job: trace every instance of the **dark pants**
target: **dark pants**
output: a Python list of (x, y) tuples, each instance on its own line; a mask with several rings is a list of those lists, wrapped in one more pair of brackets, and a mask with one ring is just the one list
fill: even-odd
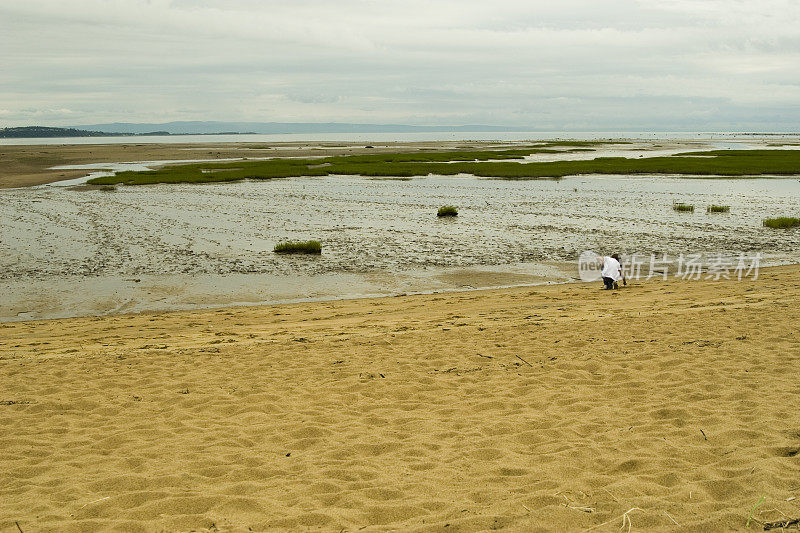
[(614, 288), (614, 282), (613, 278), (607, 277), (603, 277), (604, 287), (606, 290), (610, 290)]

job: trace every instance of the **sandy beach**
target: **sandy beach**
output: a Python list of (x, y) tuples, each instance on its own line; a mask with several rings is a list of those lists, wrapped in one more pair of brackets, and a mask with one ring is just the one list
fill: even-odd
[(758, 281), (648, 281), (611, 293), (593, 283), (174, 313), (126, 315), (1, 324), (0, 369), (4, 384), (0, 393), (0, 531), (232, 531), (295, 530), (351, 531), (402, 530), (620, 531), (718, 531), (743, 530), (754, 505), (749, 529), (763, 529), (763, 523), (800, 517), (800, 389), (797, 382), (800, 266), (763, 269)]

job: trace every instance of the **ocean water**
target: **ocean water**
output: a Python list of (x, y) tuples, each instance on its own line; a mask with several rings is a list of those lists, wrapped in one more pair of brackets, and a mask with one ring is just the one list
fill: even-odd
[(519, 132), (435, 132), (413, 133), (362, 133), (278, 134), (205, 135), (133, 136), (45, 138), (0, 139), (0, 145), (47, 145), (70, 144), (110, 144), (185, 143), (276, 142), (296, 143), (311, 142), (412, 142), (439, 141), (514, 141), (568, 139), (589, 140), (616, 139), (634, 139), (651, 140), (662, 139), (685, 140), (772, 140), (778, 142), (788, 139), (794, 140), (798, 139), (798, 134), (759, 134), (728, 132), (636, 132), (614, 131), (603, 132), (549, 131), (521, 131)]

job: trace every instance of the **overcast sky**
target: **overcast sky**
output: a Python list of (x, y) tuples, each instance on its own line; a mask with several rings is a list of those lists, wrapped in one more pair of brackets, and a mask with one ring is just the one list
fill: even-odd
[(285, 0), (0, 0), (0, 126), (84, 124), (102, 122), (160, 122), (180, 120), (512, 125), (534, 130), (800, 131), (800, 0), (477, 0)]

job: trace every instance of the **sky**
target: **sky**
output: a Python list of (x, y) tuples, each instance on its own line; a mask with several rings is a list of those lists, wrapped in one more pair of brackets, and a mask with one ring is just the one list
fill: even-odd
[(60, 126), (109, 122), (160, 122), (183, 120), (278, 122), (340, 122), (385, 124), (442, 125), (481, 124), (511, 126), (533, 131), (800, 131), (800, 0), (407, 0), (0, 0), (0, 127), (32, 125)]

